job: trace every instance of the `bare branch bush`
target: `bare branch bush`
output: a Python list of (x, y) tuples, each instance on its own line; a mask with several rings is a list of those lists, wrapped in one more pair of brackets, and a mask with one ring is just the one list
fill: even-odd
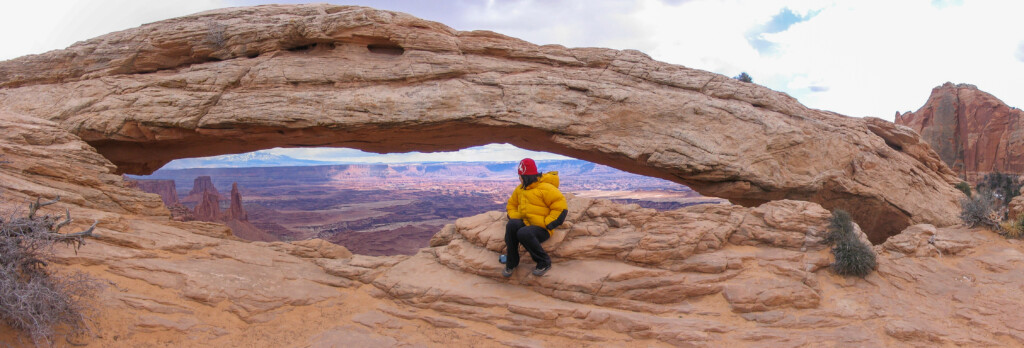
[(979, 226), (983, 226), (998, 231), (999, 227), (999, 221), (997, 211), (995, 207), (999, 205), (998, 197), (997, 199), (990, 190), (980, 189), (972, 197), (961, 199), (961, 212), (960, 217), (962, 221), (966, 226), (971, 228)]
[(81, 272), (63, 274), (47, 269), (48, 262), (53, 255), (55, 243), (64, 243), (75, 248), (76, 252), (84, 243), (84, 238), (91, 236), (96, 224), (82, 232), (62, 234), (58, 231), (72, 222), (70, 214), (66, 209), (65, 214), (36, 216), (40, 208), (58, 202), (58, 198), (41, 204), (39, 200), (29, 205), (29, 213), (22, 216), (15, 211), (0, 213), (0, 318), (4, 323), (26, 335), (36, 345), (50, 346), (57, 334), (65, 334), (67, 338), (86, 331), (87, 314), (92, 311), (87, 300), (99, 291), (101, 283)]

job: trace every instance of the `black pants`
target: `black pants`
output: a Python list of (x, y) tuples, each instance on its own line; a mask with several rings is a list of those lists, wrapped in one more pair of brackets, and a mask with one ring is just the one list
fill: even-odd
[(506, 268), (514, 268), (518, 266), (520, 260), (519, 249), (520, 243), (528, 251), (531, 257), (536, 263), (538, 268), (548, 267), (552, 264), (549, 256), (543, 249), (541, 243), (548, 239), (550, 235), (544, 228), (537, 226), (526, 226), (521, 219), (510, 219), (506, 226), (505, 241), (507, 248), (507, 257)]

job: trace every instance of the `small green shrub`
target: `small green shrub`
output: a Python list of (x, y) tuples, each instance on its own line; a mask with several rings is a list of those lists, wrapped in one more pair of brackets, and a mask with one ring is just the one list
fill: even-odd
[(990, 191), (1002, 208), (1007, 206), (1012, 199), (1017, 196), (1022, 185), (1017, 176), (997, 172), (986, 174), (976, 187), (976, 191)]
[(745, 72), (740, 72), (742, 73), (734, 77), (733, 78), (742, 82), (751, 83), (752, 83), (752, 77), (748, 74)]
[(960, 217), (963, 223), (968, 227), (984, 226), (994, 229), (999, 229), (999, 222), (994, 213), (994, 207), (997, 203), (996, 199), (990, 191), (986, 190), (979, 190), (976, 194), (971, 197), (961, 200), (961, 212)]
[(967, 182), (961, 182), (957, 184), (954, 187), (964, 193), (967, 197), (971, 197), (972, 194), (970, 186)]
[(826, 236), (825, 243), (832, 246), (842, 239), (854, 235), (854, 231), (851, 216), (844, 210), (838, 209), (833, 212), (828, 230), (829, 232)]
[(829, 228), (829, 232), (825, 239), (826, 244), (833, 245), (831, 251), (835, 258), (831, 268), (834, 273), (845, 276), (849, 275), (861, 277), (865, 277), (873, 271), (877, 265), (876, 257), (870, 246), (866, 244), (857, 237), (849, 214), (843, 210), (837, 209), (833, 213)]

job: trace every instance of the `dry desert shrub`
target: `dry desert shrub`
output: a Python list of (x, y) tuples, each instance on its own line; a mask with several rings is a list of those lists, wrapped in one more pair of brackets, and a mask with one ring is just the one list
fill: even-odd
[(994, 208), (998, 202), (990, 190), (979, 190), (977, 193), (968, 198), (961, 200), (961, 212), (960, 217), (963, 223), (968, 227), (984, 226), (993, 229), (999, 229), (999, 220), (994, 213)]
[(15, 211), (5, 211), (0, 216), (0, 320), (24, 334), (36, 345), (50, 346), (59, 332), (71, 336), (84, 332), (89, 309), (85, 300), (100, 290), (99, 282), (82, 273), (58, 274), (47, 268), (55, 243), (67, 243), (76, 249), (83, 244), (83, 239), (92, 235), (93, 227), (78, 233), (62, 234), (58, 231), (72, 221), (67, 209), (64, 216), (35, 216), (39, 208), (57, 202), (56, 200), (43, 203), (35, 202), (30, 205), (28, 214), (21, 216)]
[(831, 266), (834, 273), (841, 275), (851, 275), (861, 277), (865, 277), (875, 269), (877, 264), (876, 257), (871, 248), (858, 238), (855, 232), (850, 215), (843, 210), (836, 209), (830, 221), (829, 232), (824, 242), (834, 246), (831, 251), (836, 259)]
[(1019, 239), (1024, 237), (1024, 215), (1023, 215), (1015, 220), (1011, 220), (1000, 223), (1001, 232), (1006, 238), (1010, 238)]

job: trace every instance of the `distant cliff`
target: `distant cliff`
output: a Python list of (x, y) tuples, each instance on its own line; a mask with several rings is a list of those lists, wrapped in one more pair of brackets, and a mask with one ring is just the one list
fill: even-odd
[(237, 183), (233, 183), (230, 195), (230, 204), (226, 211), (221, 211), (220, 202), (222, 197), (214, 185), (210, 176), (200, 176), (195, 178), (193, 187), (184, 201), (189, 202), (196, 202), (195, 209), (190, 209), (181, 204), (177, 198), (175, 180), (130, 180), (132, 186), (146, 192), (159, 194), (170, 211), (173, 219), (181, 221), (194, 221), (223, 222), (231, 228), (234, 235), (247, 240), (260, 241), (277, 241), (278, 238), (254, 225), (248, 221), (248, 214), (243, 206), (242, 199)]
[(159, 194), (165, 205), (169, 207), (179, 203), (176, 191), (175, 180), (127, 180), (131, 185), (145, 192)]
[(913, 128), (928, 142), (946, 164), (963, 179), (974, 183), (986, 174), (992, 172), (1024, 174), (1024, 131), (1021, 126), (1021, 119), (1024, 115), (1021, 109), (1010, 107), (994, 96), (967, 84), (953, 84), (948, 82), (933, 89), (928, 101), (917, 112), (896, 113), (895, 123)]
[(202, 201), (204, 198), (204, 192), (209, 192), (215, 196), (219, 200), (223, 198), (214, 185), (210, 176), (199, 176), (194, 179), (194, 183), (191, 190), (186, 197), (181, 200), (184, 202), (197, 203)]
[(277, 237), (259, 228), (248, 221), (248, 215), (243, 206), (242, 199), (237, 183), (233, 183), (230, 195), (231, 199), (229, 209), (221, 215), (221, 220), (231, 228), (234, 235), (247, 240), (258, 241), (278, 241)]

